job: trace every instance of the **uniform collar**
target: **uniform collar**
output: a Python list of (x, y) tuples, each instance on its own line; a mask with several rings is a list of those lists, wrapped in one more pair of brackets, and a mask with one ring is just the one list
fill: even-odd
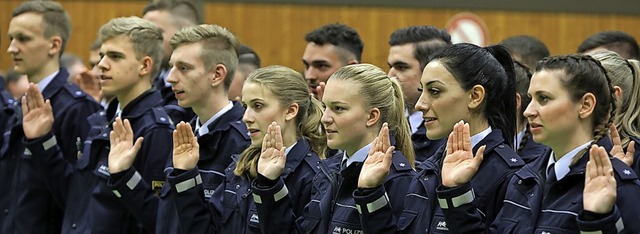
[(488, 128), (470, 137), (471, 139), (471, 147), (475, 149), (477, 144), (485, 138), (492, 132), (492, 128), (490, 127), (488, 127)]
[(549, 158), (545, 172), (549, 170), (549, 168), (554, 164), (554, 168), (557, 180), (560, 180), (567, 175), (570, 171), (570, 167), (574, 157), (579, 156), (577, 157), (582, 157), (582, 155), (577, 155), (579, 152), (587, 147), (591, 144), (591, 140), (575, 148), (566, 154), (561, 157), (556, 163), (555, 158), (555, 153), (552, 151), (550, 154)]
[(346, 160), (346, 168), (350, 165), (355, 162), (359, 162), (361, 163), (365, 161), (372, 145), (369, 142), (369, 144), (363, 147), (357, 151), (351, 156), (347, 156), (347, 152), (344, 152), (342, 161)]
[(37, 84), (39, 89), (41, 92), (45, 90), (46, 88), (51, 82), (59, 73), (59, 70), (49, 75), (43, 79)]
[[(148, 110), (162, 103), (162, 99), (160, 95), (157, 91), (151, 89), (146, 91), (134, 99), (126, 106), (119, 113), (121, 117), (129, 119), (138, 117), (142, 115)], [(113, 119), (117, 116), (116, 113), (119, 108), (119, 103), (117, 99), (110, 102), (107, 111), (107, 119)]]
[(209, 119), (203, 124), (201, 126), (200, 122), (200, 118), (198, 117), (197, 116), (195, 128), (197, 133), (201, 136), (205, 135), (210, 131), (208, 127), (211, 124), (216, 120), (233, 108), (233, 104), (229, 100), (228, 104), (219, 111), (213, 116)]
[(408, 110), (405, 110), (405, 115), (407, 116), (410, 127), (411, 133), (414, 134), (418, 131), (418, 129), (422, 124), (423, 120), (422, 116), (422, 112), (418, 111), (414, 112), (414, 113), (409, 115)]

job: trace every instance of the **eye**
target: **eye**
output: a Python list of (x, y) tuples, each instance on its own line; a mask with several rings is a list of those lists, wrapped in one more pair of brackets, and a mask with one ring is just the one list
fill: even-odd
[(335, 111), (342, 111), (346, 110), (346, 108), (339, 106), (334, 106), (333, 109)]
[(178, 68), (181, 72), (185, 72), (189, 70), (189, 68), (185, 66), (179, 66)]
[(262, 103), (254, 103), (253, 105), (253, 109), (258, 110), (262, 109), (264, 106)]
[(442, 92), (440, 91), (442, 90), (440, 90), (436, 88), (429, 88), (428, 90), (429, 94), (433, 95), (437, 95)]
[(247, 109), (247, 107), (246, 103), (242, 102), (241, 104), (244, 109)]
[(543, 95), (539, 95), (538, 99), (541, 104), (547, 103), (550, 99), (548, 96)]
[(417, 90), (417, 91), (421, 93), (425, 90), (421, 87), (418, 87)]

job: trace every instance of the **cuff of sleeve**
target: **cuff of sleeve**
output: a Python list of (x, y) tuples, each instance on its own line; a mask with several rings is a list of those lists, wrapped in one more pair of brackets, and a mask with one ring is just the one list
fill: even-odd
[(353, 192), (353, 196), (356, 204), (356, 208), (360, 214), (367, 213), (373, 213), (378, 210), (389, 204), (389, 199), (383, 185), (378, 187), (373, 189), (358, 189)]
[(624, 224), (618, 211), (617, 207), (614, 206), (614, 208), (612, 212), (604, 216), (600, 217), (600, 219), (594, 220), (586, 220), (590, 218), (595, 218), (596, 216), (591, 215), (591, 217), (588, 217), (589, 215), (588, 211), (582, 211), (579, 215), (577, 219), (578, 225), (582, 234), (610, 233), (621, 233), (625, 229)]
[(24, 139), (24, 143), (26, 148), (25, 151), (25, 155), (38, 154), (57, 148), (57, 140), (55, 136), (52, 132), (50, 132), (45, 135), (39, 138), (33, 139)]
[(193, 169), (182, 173), (176, 173), (176, 169), (166, 177), (173, 191), (178, 192), (176, 193), (181, 193), (199, 185), (202, 183), (202, 179), (198, 169), (197, 167)]
[(270, 200), (274, 202), (278, 202), (284, 198), (289, 194), (288, 190), (282, 179), (283, 178), (279, 178), (273, 186), (269, 187), (258, 183), (260, 182), (256, 179), (252, 182), (254, 203), (258, 204), (262, 204), (266, 200)]
[(132, 191), (139, 185), (142, 180), (141, 174), (132, 167), (125, 171), (113, 174), (111, 174), (110, 178), (107, 183), (113, 189), (112, 191), (118, 198), (122, 197), (122, 192), (126, 192), (122, 190), (128, 190)]
[(466, 184), (458, 187), (450, 188), (442, 186), (438, 187), (436, 191), (438, 197), (438, 201), (442, 209), (456, 208), (466, 204), (472, 203), (475, 198), (475, 194), (472, 187), (471, 188), (470, 182)]

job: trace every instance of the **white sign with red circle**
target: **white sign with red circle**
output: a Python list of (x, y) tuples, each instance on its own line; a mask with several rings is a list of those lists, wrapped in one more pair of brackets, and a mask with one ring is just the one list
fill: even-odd
[(489, 35), (487, 27), (484, 21), (478, 16), (474, 14), (468, 12), (464, 12), (455, 15), (448, 21), (445, 27), (451, 36), (452, 43), (469, 43), (485, 47), (489, 42)]

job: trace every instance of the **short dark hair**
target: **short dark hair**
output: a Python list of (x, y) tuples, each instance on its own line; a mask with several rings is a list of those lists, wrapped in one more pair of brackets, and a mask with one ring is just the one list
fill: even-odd
[(238, 50), (238, 55), (239, 63), (241, 64), (245, 63), (246, 64), (251, 64), (255, 66), (256, 68), (260, 68), (260, 59), (258, 55), (253, 49), (246, 45), (242, 44), (241, 44)]
[[(358, 62), (360, 62), (364, 44), (361, 39), (357, 31), (349, 26), (342, 24), (337, 23), (331, 24), (324, 25), (306, 34), (305, 39), (308, 42), (312, 42), (319, 45), (323, 45), (328, 43), (333, 45), (344, 49), (353, 54)], [(343, 60), (347, 60), (346, 58), (342, 58)]]
[(531, 70), (535, 69), (536, 63), (546, 57), (550, 56), (550, 53), (547, 47), (542, 41), (535, 37), (528, 35), (518, 35), (505, 38), (499, 44), (505, 47), (510, 51), (512, 55), (515, 54), (519, 55), (521, 62), (528, 66)]
[(172, 5), (169, 1), (165, 0), (151, 0), (144, 6), (143, 10), (142, 15), (144, 15), (149, 12), (154, 11), (164, 10), (169, 11), (171, 10), (171, 5)]
[[(203, 23), (202, 17), (197, 9), (197, 8), (191, 1), (185, 0), (175, 0), (171, 6), (171, 11), (173, 14), (193, 22), (193, 24), (198, 25)], [(188, 12), (183, 12), (182, 10), (186, 10)]]
[(583, 53), (585, 52), (601, 46), (607, 49), (615, 51), (623, 51), (627, 52), (630, 58), (638, 58), (640, 54), (640, 48), (635, 38), (627, 33), (620, 31), (603, 31), (592, 35), (587, 38), (579, 45), (578, 49), (578, 53)]
[(464, 90), (469, 90), (475, 85), (482, 85), (486, 91), (483, 107), (483, 115), (488, 121), (490, 126), (501, 130), (505, 141), (512, 147), (516, 132), (516, 99), (514, 63), (508, 51), (505, 47), (498, 45), (486, 47), (481, 47), (471, 44), (463, 43), (459, 43), (444, 48), (432, 56), (432, 61), (437, 61), (443, 65), (453, 76)]
[(55, 35), (60, 36), (62, 40), (61, 51), (60, 49), (59, 56), (61, 56), (64, 52), (65, 48), (71, 33), (71, 23), (68, 15), (60, 3), (52, 1), (27, 1), (15, 8), (12, 13), (12, 18), (25, 13), (34, 12), (42, 15), (43, 30), (44, 37), (48, 38)]
[(395, 31), (391, 34), (389, 41), (389, 46), (394, 46), (415, 43), (415, 49), (412, 55), (419, 61), (421, 70), (425, 67), (429, 60), (428, 58), (430, 54), (432, 54), (438, 50), (452, 44), (450, 35), (446, 30), (437, 28), (432, 26), (409, 26), (411, 27), (402, 28)]

